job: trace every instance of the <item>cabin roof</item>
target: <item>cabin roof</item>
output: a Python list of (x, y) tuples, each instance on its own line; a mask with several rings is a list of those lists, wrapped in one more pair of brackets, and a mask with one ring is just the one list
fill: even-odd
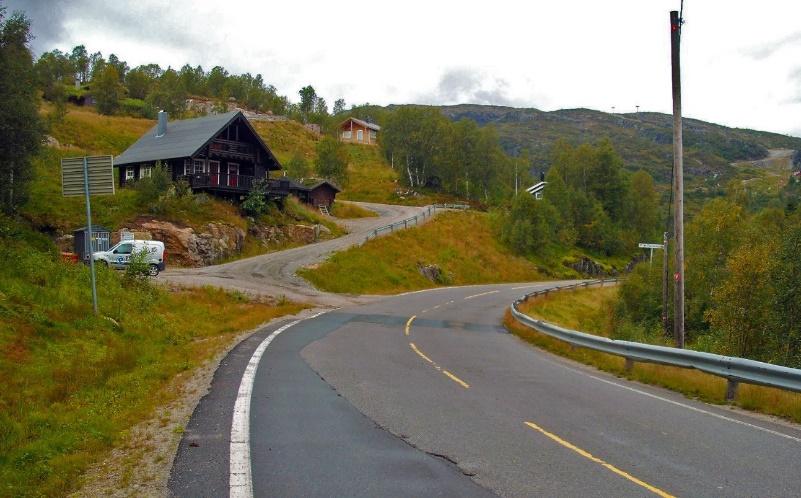
[(340, 125), (341, 126), (351, 121), (372, 130), (378, 131), (382, 128), (380, 126), (374, 123), (370, 123), (366, 121), (351, 117), (342, 122)]
[(532, 195), (542, 191), (547, 183), (548, 182), (542, 181), (530, 187), (526, 188), (526, 191)]
[(322, 180), (313, 179), (298, 181), (299, 180), (290, 179), (290, 190), (301, 191), (310, 191), (314, 190), (323, 185), (328, 185), (337, 192), (341, 192), (341, 190), (338, 186), (331, 182), (327, 180)]
[(261, 146), (274, 163), (269, 169), (280, 169), (280, 164), (255, 130), (239, 109), (222, 114), (215, 114), (198, 118), (172, 121), (168, 122), (166, 133), (161, 137), (156, 136), (157, 123), (132, 145), (121, 154), (115, 158), (114, 165), (120, 165), (192, 157), (221, 131), (230, 125), (236, 118), (241, 117), (256, 138), (259, 146)]

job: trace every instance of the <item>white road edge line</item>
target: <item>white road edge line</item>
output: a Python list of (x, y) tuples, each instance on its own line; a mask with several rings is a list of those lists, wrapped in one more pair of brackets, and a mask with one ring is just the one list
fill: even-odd
[(479, 297), (487, 295), (495, 294), (500, 292), (500, 290), (492, 290), (494, 291), (490, 291), (477, 294), (469, 296), (464, 298), (464, 300), (468, 300)]
[(543, 358), (544, 360), (579, 374), (610, 385), (642, 395), (699, 413), (708, 416), (754, 429), (759, 431), (801, 443), (801, 438), (800, 438), (764, 427), (740, 420), (687, 404), (672, 400), (643, 390), (628, 386), (606, 379), (590, 374), (582, 370), (548, 358)]
[[(249, 429), (251, 400), (255, 377), (262, 355), (274, 338), (284, 331), (304, 320), (295, 320), (282, 326), (274, 331), (261, 342), (252, 355), (244, 371), (234, 407), (230, 438), (229, 497), (234, 498), (250, 498), (254, 496), (253, 489), (250, 448)], [(315, 318), (327, 312), (325, 311), (309, 317), (306, 320)]]
[(668, 403), (699, 413), (730, 422), (741, 425), (767, 433), (801, 443), (801, 439), (781, 432), (733, 418), (720, 414), (666, 398), (638, 389), (620, 384), (606, 379), (587, 374), (590, 377), (599, 381), (615, 386), (649, 397)]

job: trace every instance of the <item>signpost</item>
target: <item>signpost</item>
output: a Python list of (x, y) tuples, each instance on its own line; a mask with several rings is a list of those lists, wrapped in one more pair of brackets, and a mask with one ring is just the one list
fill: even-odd
[(91, 156), (90, 157), (62, 158), (61, 162), (62, 170), (62, 190), (63, 196), (73, 196), (84, 195), (86, 204), (87, 224), (90, 253), (89, 257), (93, 305), (94, 314), (98, 314), (98, 307), (94, 261), (92, 256), (94, 239), (92, 227), (90, 195), (115, 194), (115, 187), (113, 173), (113, 156)]
[(637, 245), (641, 248), (651, 249), (650, 250), (650, 264), (652, 267), (653, 259), (653, 253), (654, 249), (664, 249), (664, 244), (646, 243), (640, 243)]

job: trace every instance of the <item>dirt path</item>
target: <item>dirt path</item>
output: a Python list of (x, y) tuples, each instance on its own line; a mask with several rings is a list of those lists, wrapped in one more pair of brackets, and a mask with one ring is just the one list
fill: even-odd
[(333, 253), (362, 243), (369, 232), (376, 228), (414, 216), (424, 211), (428, 207), (403, 206), (368, 203), (355, 203), (378, 213), (378, 217), (347, 220), (338, 220), (351, 232), (338, 238), (223, 264), (200, 268), (168, 270), (162, 273), (159, 280), (182, 285), (195, 286), (208, 285), (255, 294), (278, 296), (282, 295), (291, 300), (326, 306), (340, 306), (371, 301), (373, 297), (331, 294), (319, 291), (295, 274), (299, 268), (320, 263)]

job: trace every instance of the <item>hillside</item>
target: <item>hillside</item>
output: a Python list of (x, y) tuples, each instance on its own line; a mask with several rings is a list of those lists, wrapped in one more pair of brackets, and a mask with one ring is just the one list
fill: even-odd
[[(562, 139), (574, 144), (610, 138), (630, 170), (645, 169), (660, 183), (669, 182), (672, 165), (672, 115), (648, 112), (613, 114), (587, 109), (569, 109), (546, 112), (535, 109), (520, 109), (508, 107), (473, 105), (442, 106), (442, 113), (454, 120), (471, 119), (482, 125), (492, 124), (498, 130), (502, 144), (508, 152), (515, 154), (524, 148), (529, 149), (536, 168), (547, 167), (549, 148), (555, 141)], [(768, 156), (768, 149), (801, 149), (801, 138), (754, 130), (731, 128), (686, 117), (683, 121), (683, 134), (686, 158), (685, 169), (688, 183), (697, 186), (708, 183), (707, 187), (719, 184), (725, 186), (725, 182), (736, 174), (737, 168), (731, 162), (762, 159)]]

